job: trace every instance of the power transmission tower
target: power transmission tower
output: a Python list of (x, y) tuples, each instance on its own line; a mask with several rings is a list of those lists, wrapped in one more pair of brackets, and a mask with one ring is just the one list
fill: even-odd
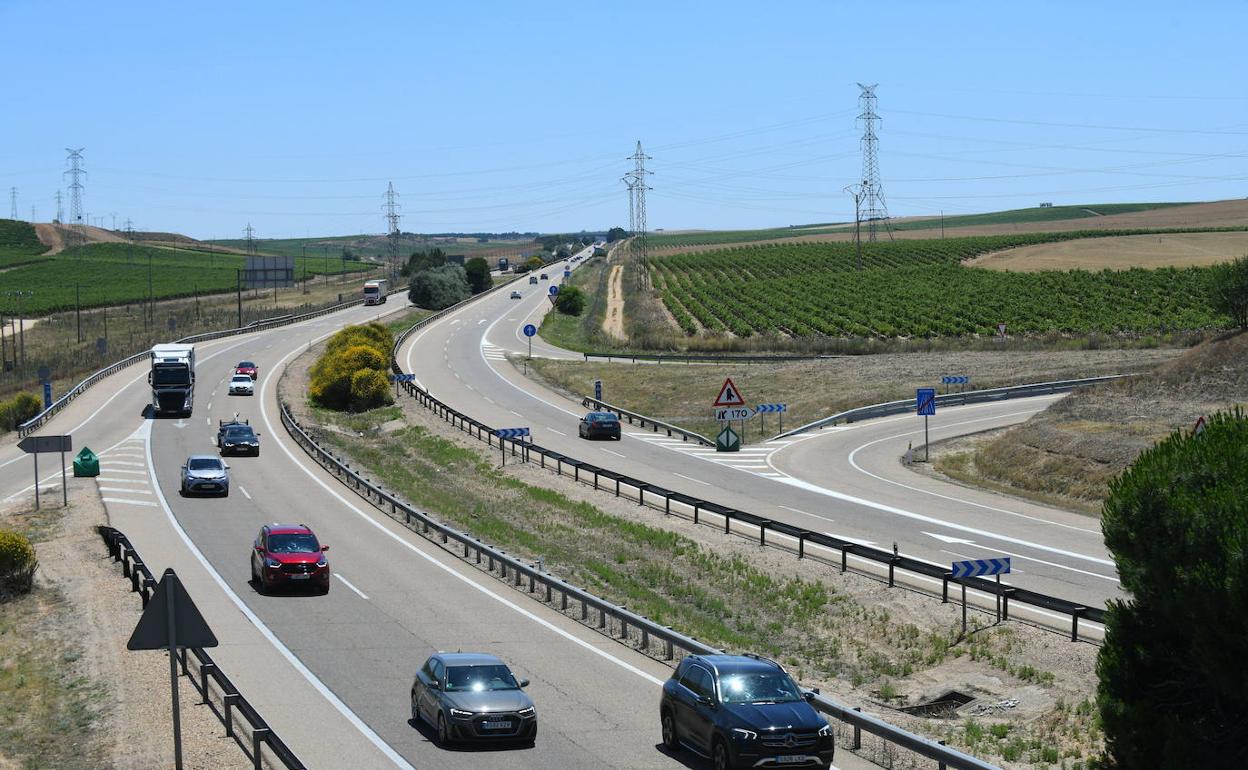
[(17, 190), (15, 186), (10, 188), (11, 212), (10, 219), (14, 220), (18, 220), (17, 197)]
[(877, 98), (874, 91), (878, 84), (868, 86), (858, 83), (861, 90), (859, 101), (860, 113), (857, 119), (863, 123), (864, 132), (861, 141), (863, 160), (861, 190), (862, 199), (861, 216), (867, 225), (868, 240), (872, 242), (877, 241), (877, 230), (882, 222), (891, 241), (892, 230), (883, 196), (878, 163), (878, 126), (881, 120), (876, 112)]
[(62, 192), (58, 189), (55, 195), (56, 205), (56, 223), (58, 224), (62, 223), (64, 219), (63, 200)]
[(70, 194), (70, 224), (77, 226), (85, 224), (83, 217), (82, 200), (84, 187), (80, 178), (88, 173), (81, 168), (83, 147), (76, 150), (65, 148), (69, 154), (67, 159), (71, 167), (64, 174), (70, 176), (70, 183), (68, 187)]
[(643, 153), (641, 142), (637, 141), (634, 155), (627, 158), (634, 161), (634, 169), (624, 178), (629, 184), (631, 195), (630, 199), (631, 205), (630, 227), (633, 235), (632, 248), (633, 259), (639, 271), (637, 275), (639, 288), (648, 289), (651, 283), (648, 267), (648, 242), (645, 192), (651, 188), (646, 184), (646, 176), (653, 173), (645, 169), (645, 161), (653, 158)]
[(395, 190), (391, 181), (384, 196), (385, 200), (384, 206), (388, 229), (388, 248), (391, 276), (392, 282), (397, 280), (399, 269), (399, 256), (398, 241), (400, 232), (399, 225), (400, 215), (397, 210), (400, 206), (396, 200), (398, 194)]
[(246, 252), (250, 255), (255, 255), (254, 229), (249, 222), (245, 229), (246, 245)]

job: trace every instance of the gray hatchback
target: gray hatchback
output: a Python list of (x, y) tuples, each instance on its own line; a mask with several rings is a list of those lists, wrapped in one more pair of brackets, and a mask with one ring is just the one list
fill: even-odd
[(537, 733), (536, 711), (532, 699), (521, 689), (528, 685), (528, 679), (517, 680), (507, 665), (497, 656), (481, 653), (439, 652), (431, 655), (416, 675), (411, 690), (411, 708), (413, 721), (424, 721), (437, 729), (437, 741), (444, 746), (462, 740), (535, 742)]
[(181, 469), (181, 493), (185, 495), (206, 493), (228, 496), (229, 488), (229, 466), (218, 457), (211, 455), (191, 455)]

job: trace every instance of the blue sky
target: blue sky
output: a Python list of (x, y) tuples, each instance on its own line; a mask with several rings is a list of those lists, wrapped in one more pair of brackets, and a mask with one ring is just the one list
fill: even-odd
[(249, 221), (261, 238), (384, 231), (382, 194), (393, 179), (406, 231), (580, 230), (627, 224), (627, 194), (621, 181), (637, 139), (652, 158), (648, 211), (651, 228), (740, 228), (853, 219), (852, 199), (841, 190), (861, 175), (856, 82), (878, 83), (881, 174), (890, 214), (950, 214), (1054, 204), (1217, 199), (1248, 196), (1248, 90), (1242, 52), (1248, 4), (1204, 2), (1185, 12), (1176, 3), (967, 3), (715, 2), (699, 3), (307, 2), (121, 3), (0, 1), (0, 66), (8, 97), (0, 117), (0, 215), (9, 215), (8, 189), (17, 187), (19, 216), (50, 220), (56, 189), (64, 189), (65, 147), (85, 147), (86, 211), (93, 218), (203, 237), (239, 237)]

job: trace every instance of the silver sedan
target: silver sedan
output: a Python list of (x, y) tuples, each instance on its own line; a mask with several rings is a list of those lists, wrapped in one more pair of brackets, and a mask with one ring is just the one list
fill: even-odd
[(496, 656), (482, 653), (440, 652), (431, 656), (417, 673), (411, 689), (411, 708), (413, 721), (425, 721), (436, 729), (438, 742), (445, 746), (461, 740), (500, 742), (513, 741), (532, 744), (536, 741), (537, 729), (536, 711), (532, 699), (521, 689), (528, 685), (528, 680), (517, 680), (507, 665)]
[(199, 494), (217, 494), (221, 496), (229, 496), (229, 466), (216, 455), (191, 455), (181, 468), (181, 491), (182, 495)]

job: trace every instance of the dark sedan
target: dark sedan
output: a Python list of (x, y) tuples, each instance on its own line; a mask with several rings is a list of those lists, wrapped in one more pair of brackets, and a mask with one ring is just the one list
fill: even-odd
[(411, 690), (411, 713), (414, 721), (424, 721), (436, 729), (438, 742), (445, 746), (461, 740), (486, 741), (516, 741), (531, 744), (536, 741), (537, 729), (536, 711), (532, 699), (521, 689), (528, 685), (528, 679), (517, 680), (507, 665), (497, 656), (482, 653), (438, 652), (428, 658), (416, 675)]
[(581, 419), (578, 430), (580, 438), (592, 439), (598, 437), (605, 437), (609, 439), (621, 440), (621, 428), (620, 423), (616, 415), (606, 412), (591, 412)]
[(260, 456), (259, 435), (247, 424), (235, 424), (227, 427), (219, 433), (218, 440), (221, 455), (247, 455)]

